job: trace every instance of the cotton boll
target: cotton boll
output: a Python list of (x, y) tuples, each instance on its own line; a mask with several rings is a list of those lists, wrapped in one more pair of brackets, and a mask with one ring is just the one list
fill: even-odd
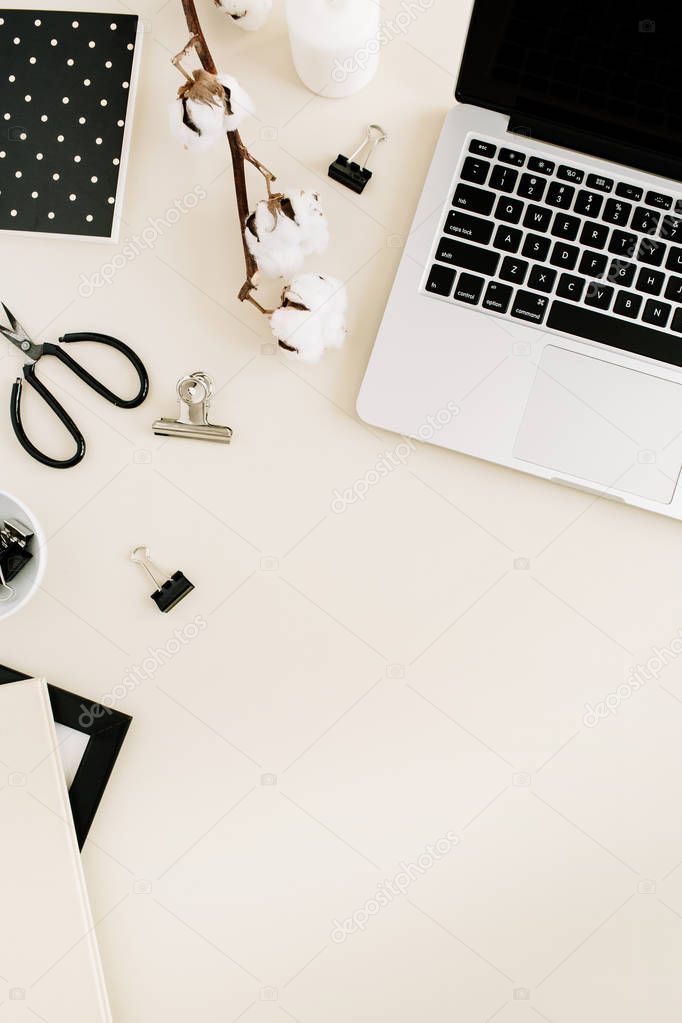
[(317, 193), (301, 190), (302, 191), (287, 193), (292, 206), (295, 218), (301, 230), (301, 244), (304, 254), (320, 253), (326, 249), (329, 241), (329, 234), (328, 225)]
[(200, 69), (194, 71), (192, 81), (186, 81), (179, 88), (177, 98), (171, 106), (170, 115), (172, 132), (182, 141), (186, 148), (201, 151), (210, 148), (228, 131), (236, 130), (245, 117), (254, 112), (250, 98), (235, 79), (228, 75), (214, 75)]
[(344, 285), (336, 279), (315, 274), (306, 274), (297, 278), (284, 290), (282, 307), (274, 312), (270, 319), (273, 335), (281, 346), (297, 354), (304, 361), (317, 363), (326, 348), (341, 348), (345, 339), (346, 328), (347, 293)]
[(182, 142), (185, 148), (197, 151), (204, 151), (212, 147), (218, 139), (224, 136), (224, 112), (216, 106), (208, 106), (194, 102), (190, 99), (183, 101), (179, 98), (171, 104), (170, 111), (171, 128), (176, 137)]
[(304, 255), (300, 242), (300, 229), (295, 220), (283, 213), (278, 203), (264, 200), (257, 204), (255, 211), (249, 218), (245, 235), (248, 247), (254, 257), (263, 276), (269, 278), (285, 277), (289, 278), (298, 272), (303, 263)]
[(248, 220), (246, 238), (249, 249), (255, 259), (262, 274), (268, 278), (283, 277), (290, 279), (301, 268), (305, 255), (323, 250), (328, 242), (328, 228), (317, 194), (301, 191), (280, 194), (258, 204), (255, 211)]
[(272, 7), (272, 0), (215, 0), (217, 6), (225, 12), (240, 29), (247, 31), (254, 31), (262, 27), (269, 17)]

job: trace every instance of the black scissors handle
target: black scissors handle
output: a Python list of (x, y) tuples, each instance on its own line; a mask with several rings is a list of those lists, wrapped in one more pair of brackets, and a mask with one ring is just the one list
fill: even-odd
[(70, 458), (62, 460), (52, 458), (39, 450), (29, 439), (23, 426), (21, 411), (22, 383), (21, 379), (17, 379), (12, 388), (10, 404), (11, 421), (16, 436), (24, 450), (36, 460), (46, 466), (53, 468), (65, 469), (77, 465), (84, 457), (86, 450), (85, 440), (75, 423), (63, 407), (37, 376), (35, 362), (23, 366), (23, 372), (26, 383), (41, 397), (60, 420), (76, 444), (76, 452)]
[[(110, 403), (120, 408), (131, 409), (140, 406), (147, 396), (149, 388), (149, 378), (143, 363), (132, 349), (120, 340), (106, 335), (94, 333), (65, 334), (60, 340), (60, 344), (44, 343), (41, 356), (53, 356), (61, 362), (85, 383)], [(10, 411), (13, 429), (22, 447), (35, 459), (47, 467), (64, 469), (75, 466), (83, 459), (86, 449), (85, 441), (79, 429), (64, 408), (36, 375), (36, 361), (23, 366), (23, 372), (26, 383), (42, 398), (64, 426), (76, 445), (76, 451), (70, 458), (59, 460), (44, 454), (28, 438), (23, 425), (21, 411), (22, 382), (19, 378), (12, 387)], [(122, 353), (135, 369), (139, 382), (139, 391), (133, 399), (124, 399), (113, 392), (76, 361), (60, 345), (86, 341), (107, 345)]]
[(43, 354), (56, 357), (90, 387), (112, 404), (120, 408), (131, 409), (140, 406), (147, 397), (149, 388), (149, 378), (143, 363), (131, 348), (119, 339), (103, 334), (85, 332), (65, 334), (59, 339), (60, 343), (66, 344), (82, 342), (92, 342), (108, 346), (122, 353), (135, 369), (139, 382), (139, 390), (136, 396), (129, 400), (119, 397), (91, 374), (58, 345), (47, 343), (43, 345)]

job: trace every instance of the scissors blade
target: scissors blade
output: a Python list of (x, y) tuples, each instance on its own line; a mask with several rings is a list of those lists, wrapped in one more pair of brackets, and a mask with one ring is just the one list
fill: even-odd
[(0, 333), (8, 340), (17, 347), (21, 349), (30, 359), (38, 359), (42, 353), (42, 347), (34, 344), (30, 336), (25, 329), (5, 304), (6, 303), (0, 302), (11, 325), (11, 329), (5, 327), (0, 324)]

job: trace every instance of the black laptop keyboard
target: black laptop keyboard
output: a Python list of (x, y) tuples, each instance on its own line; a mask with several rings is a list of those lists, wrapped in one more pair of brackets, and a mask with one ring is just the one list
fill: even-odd
[(574, 163), (566, 164), (478, 138), (470, 139), (424, 287), (426, 292), (479, 310), (682, 366), (682, 198), (610, 177), (594, 174)]

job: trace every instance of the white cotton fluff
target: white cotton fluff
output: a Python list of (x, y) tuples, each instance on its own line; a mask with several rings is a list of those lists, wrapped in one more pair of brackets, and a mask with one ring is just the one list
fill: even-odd
[(259, 270), (263, 276), (268, 278), (291, 277), (301, 268), (305, 256), (300, 243), (300, 229), (294, 220), (284, 214), (277, 208), (272, 209), (267, 199), (257, 203), (254, 213), (249, 218), (245, 235), (249, 250), (256, 260)]
[(275, 200), (259, 202), (249, 220), (246, 235), (247, 244), (263, 276), (269, 278), (285, 277), (290, 278), (300, 269), (306, 255), (323, 251), (327, 246), (329, 238), (328, 226), (317, 194), (301, 190), (296, 192), (284, 193)]
[(313, 363), (318, 362), (326, 348), (340, 348), (345, 340), (346, 332), (347, 293), (344, 285), (336, 279), (316, 274), (305, 274), (295, 279), (284, 291), (283, 305), (270, 316), (272, 334), (282, 346), (297, 353), (301, 360)]
[(244, 119), (253, 113), (253, 104), (247, 93), (232, 76), (224, 74), (212, 75), (204, 70), (194, 71), (194, 81), (183, 83), (169, 110), (172, 131), (188, 150), (205, 151), (211, 147), (229, 131), (237, 130)]
[(272, 0), (215, 0), (217, 6), (227, 14), (240, 29), (247, 31), (259, 30), (268, 19), (272, 8)]
[(250, 96), (233, 76), (221, 73), (216, 76), (229, 95), (228, 102), (231, 113), (226, 114), (225, 123), (225, 131), (236, 131), (245, 119), (255, 114), (255, 108)]
[(295, 219), (300, 228), (301, 246), (305, 254), (319, 253), (325, 250), (329, 241), (329, 235), (328, 224), (321, 205), (318, 194), (310, 191), (301, 190), (287, 193), (287, 197), (290, 201), (293, 208)]

